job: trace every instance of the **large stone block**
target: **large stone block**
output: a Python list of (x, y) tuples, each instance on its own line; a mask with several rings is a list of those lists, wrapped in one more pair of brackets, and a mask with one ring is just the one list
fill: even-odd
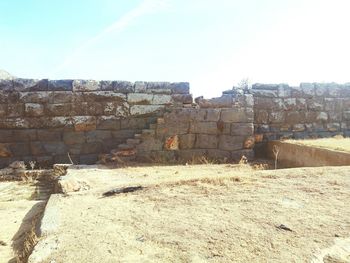
[(267, 124), (268, 122), (269, 115), (267, 110), (255, 110), (254, 114), (255, 114), (254, 118), (254, 122), (260, 124)]
[(254, 131), (254, 127), (253, 123), (232, 123), (231, 126), (231, 135), (234, 136), (248, 136), (253, 135)]
[(27, 116), (34, 117), (43, 116), (44, 114), (44, 106), (42, 104), (36, 103), (26, 103), (25, 106), (25, 115)]
[(8, 144), (0, 143), (0, 158), (4, 158), (11, 157), (13, 156)]
[(329, 117), (329, 121), (334, 122), (341, 122), (343, 118), (341, 117), (343, 117), (342, 114), (343, 116), (342, 112), (335, 112), (329, 111), (328, 113)]
[(224, 122), (249, 122), (253, 121), (254, 116), (252, 110), (251, 112), (247, 112), (247, 109), (241, 108), (237, 108), (239, 109), (223, 109), (221, 112), (221, 116), (220, 120)]
[(325, 110), (324, 109), (324, 99), (322, 98), (313, 98), (311, 99), (307, 99), (307, 106), (308, 110), (319, 111)]
[(122, 129), (124, 130), (112, 131), (112, 137), (115, 139), (122, 139), (124, 141), (129, 138), (133, 138), (135, 134), (139, 132), (139, 130), (131, 129), (125, 129), (127, 130)]
[(229, 151), (220, 150), (216, 149), (208, 149), (207, 152), (207, 156), (210, 160), (211, 159), (222, 161), (227, 161), (231, 159), (231, 152)]
[(74, 116), (73, 119), (74, 127), (75, 131), (79, 132), (80, 131), (86, 131), (95, 130), (96, 128), (96, 118), (91, 116)]
[(278, 90), (280, 84), (267, 84), (255, 83), (257, 84), (253, 84), (252, 87), (253, 90)]
[(255, 103), (254, 107), (255, 109), (274, 110), (283, 110), (284, 108), (284, 104), (282, 99), (278, 98), (269, 98), (255, 97)]
[(207, 109), (205, 119), (207, 121), (211, 121), (215, 122), (219, 121), (220, 117), (221, 111), (220, 109)]
[(19, 117), (24, 116), (24, 104), (20, 103), (17, 103), (13, 104), (8, 104), (7, 109), (7, 117), (11, 118), (15, 117)]
[(126, 95), (122, 93), (117, 93), (113, 91), (92, 91), (88, 92), (83, 92), (83, 97), (84, 101), (89, 102), (106, 102), (110, 101), (117, 102), (122, 102), (126, 101)]
[(301, 90), (302, 88), (303, 96), (306, 97), (314, 97), (315, 95), (315, 87), (314, 83), (301, 83), (300, 86)]
[(80, 132), (68, 131), (63, 133), (63, 142), (68, 145), (78, 144), (82, 144), (86, 142), (85, 132)]
[(179, 146), (181, 150), (186, 149), (190, 149), (194, 148), (194, 147), (196, 136), (195, 134), (182, 134), (184, 135), (179, 135)]
[(159, 94), (155, 94), (154, 93), (153, 98), (151, 103), (155, 105), (169, 105), (173, 104), (173, 100), (171, 95)]
[(222, 95), (221, 97), (209, 99), (205, 99), (202, 97), (196, 98), (195, 100), (199, 107), (204, 109), (205, 108), (231, 108), (233, 104), (233, 96), (231, 95)]
[(38, 156), (38, 155), (42, 155), (46, 154), (46, 151), (43, 145), (45, 143), (38, 141), (34, 141), (36, 142), (30, 142), (30, 149), (31, 155)]
[(315, 85), (315, 95), (319, 97), (325, 97), (329, 95), (328, 85), (325, 83), (317, 83), (313, 84)]
[(113, 89), (115, 92), (124, 93), (131, 93), (135, 92), (134, 85), (134, 83), (127, 81), (112, 81)]
[(30, 155), (30, 152), (29, 143), (11, 143), (10, 145), (9, 143), (9, 148), (12, 155), (13, 156), (26, 156)]
[(305, 112), (297, 111), (290, 111), (292, 112), (287, 112), (285, 118), (285, 122), (289, 124), (305, 123)]
[(53, 97), (54, 93), (53, 92), (43, 91), (39, 91), (35, 92), (20, 92), (19, 95), (19, 99), (21, 102), (28, 103), (48, 103), (53, 102)]
[(350, 110), (345, 111), (343, 112), (343, 116), (344, 120), (349, 121), (350, 121)]
[(317, 121), (321, 121), (324, 122), (328, 121), (328, 116), (327, 112), (319, 112), (316, 118)]
[[(118, 117), (112, 116), (101, 116), (97, 118), (97, 129), (106, 130), (120, 130), (121, 128), (121, 121)], [(124, 126), (123, 126), (123, 128), (128, 128)], [(131, 127), (129, 128), (133, 128), (135, 127)]]
[(12, 79), (0, 79), (0, 90), (5, 91), (9, 91), (14, 90), (14, 87)]
[(269, 115), (269, 123), (283, 123), (285, 120), (285, 113), (282, 111), (278, 112), (271, 112)]
[(17, 78), (12, 80), (14, 81), (13, 82), (14, 90), (23, 91), (47, 91), (48, 89), (48, 80), (46, 79), (39, 80), (35, 79), (29, 79)]
[(85, 155), (80, 155), (79, 158), (79, 163), (81, 164), (92, 165), (97, 163), (98, 159), (99, 159), (98, 154), (83, 154)]
[(325, 98), (325, 105), (324, 107), (325, 111), (342, 111), (343, 109), (343, 101), (345, 100), (333, 98)]
[(104, 150), (102, 142), (92, 142), (90, 143), (84, 143), (82, 146), (81, 150), (81, 154), (98, 154), (103, 152)]
[(130, 114), (134, 116), (141, 115), (145, 115), (158, 112), (165, 108), (164, 107), (163, 105), (134, 105), (130, 107)]
[(13, 135), (13, 130), (10, 130), (0, 129), (0, 143), (3, 143), (15, 141), (16, 139)]
[(105, 140), (111, 139), (112, 138), (112, 134), (111, 131), (103, 130), (96, 130), (92, 131), (86, 132), (86, 139), (88, 143), (91, 142), (101, 142)]
[(169, 86), (173, 94), (189, 94), (190, 84), (187, 82), (178, 82), (176, 83), (170, 83)]
[(43, 143), (43, 146), (46, 152), (47, 153), (53, 155), (58, 155), (67, 153), (67, 149), (66, 145), (62, 142), (60, 141), (56, 141), (58, 142), (47, 142)]
[(148, 139), (143, 141), (143, 142), (136, 146), (137, 151), (141, 152), (158, 151), (162, 150), (163, 148), (163, 143), (161, 140), (153, 138), (148, 138)]
[(171, 136), (176, 135), (186, 134), (189, 133), (189, 122), (170, 122), (172, 123), (162, 124), (158, 124), (156, 129), (156, 133), (157, 137), (162, 138)]
[(171, 96), (174, 102), (177, 102), (185, 104), (192, 104), (193, 100), (193, 98), (191, 94), (175, 94), (171, 95)]
[(19, 99), (19, 93), (12, 90), (10, 91), (4, 91), (0, 89), (0, 104), (18, 103)]
[(278, 96), (278, 90), (269, 90), (271, 89), (267, 90), (269, 89), (264, 90), (260, 89), (252, 89), (252, 94), (256, 97), (262, 97), (277, 98)]
[(62, 130), (60, 129), (38, 129), (37, 132), (37, 136), (40, 141), (60, 141), (62, 138)]
[(190, 133), (192, 133), (199, 134), (197, 133), (206, 134), (218, 134), (219, 132), (217, 125), (217, 122), (192, 122), (190, 125)]
[(58, 104), (61, 103), (76, 103), (82, 101), (83, 99), (82, 93), (74, 93), (71, 91), (54, 91), (52, 97), (52, 103)]
[(73, 87), (73, 80), (49, 80), (48, 85), (48, 90), (55, 91), (72, 91)]
[(147, 122), (146, 118), (129, 118), (127, 119), (122, 119), (121, 122), (121, 128), (124, 129), (145, 129), (147, 126)]
[(101, 89), (100, 82), (95, 80), (73, 80), (72, 87), (73, 87), (73, 91), (96, 91)]
[(72, 115), (72, 108), (71, 110), (72, 104), (68, 103), (58, 103), (56, 104), (47, 104), (46, 108), (46, 112), (48, 116), (68, 116)]
[(326, 125), (326, 129), (331, 132), (333, 132), (340, 131), (341, 129), (341, 127), (340, 123), (327, 123)]
[[(24, 142), (33, 141), (37, 139), (37, 131), (34, 129), (16, 129), (18, 130), (13, 130), (13, 132), (12, 134), (14, 138), (14, 141), (19, 142)], [(40, 136), (38, 139), (41, 140)]]
[(127, 95), (127, 100), (129, 104), (147, 105), (152, 104), (153, 96), (153, 94), (141, 93), (131, 93)]
[(221, 135), (220, 134), (219, 141), (219, 149), (223, 150), (232, 151), (238, 150), (243, 148), (244, 137), (240, 136)]
[(201, 149), (213, 149), (217, 148), (218, 144), (218, 137), (215, 135), (199, 134), (196, 136), (196, 140), (195, 147)]

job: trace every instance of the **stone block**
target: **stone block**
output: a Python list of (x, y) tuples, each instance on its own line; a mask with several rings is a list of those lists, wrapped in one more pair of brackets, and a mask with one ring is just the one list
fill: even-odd
[(13, 157), (14, 156), (26, 156), (30, 155), (30, 152), (29, 143), (12, 143), (8, 145), (8, 146)]
[[(97, 129), (106, 130), (120, 130), (121, 128), (121, 121), (118, 117), (112, 116), (101, 116), (97, 118)], [(124, 126), (123, 126), (123, 128), (128, 128)], [(133, 128), (135, 127), (131, 127), (129, 128)]]
[(243, 147), (244, 137), (240, 136), (221, 135), (219, 137), (219, 149), (223, 150), (232, 151), (236, 150), (243, 149)]
[(300, 86), (302, 90), (304, 98), (305, 97), (314, 97), (315, 95), (315, 85), (312, 83), (301, 83)]
[(52, 97), (52, 103), (57, 103), (55, 104), (64, 103), (74, 103), (78, 102), (83, 99), (81, 96), (81, 99), (76, 99), (78, 98), (78, 94), (76, 94), (71, 91), (54, 91)]
[(280, 85), (278, 88), (278, 97), (284, 98), (291, 97), (291, 90), (289, 86), (287, 85)]
[(52, 168), (53, 162), (53, 157), (51, 156), (37, 156), (36, 158), (37, 166), (43, 168)]
[(165, 107), (162, 105), (134, 105), (130, 107), (130, 114), (133, 116), (143, 115), (152, 114), (161, 111)]
[(218, 144), (218, 138), (216, 135), (198, 134), (196, 137), (196, 139), (195, 148), (204, 149), (213, 149), (217, 148)]
[(221, 111), (220, 109), (207, 109), (206, 112), (205, 120), (207, 121), (211, 121), (215, 122), (219, 121), (220, 117)]
[(86, 139), (88, 143), (91, 142), (100, 142), (105, 140), (110, 139), (112, 138), (112, 134), (111, 131), (103, 130), (93, 130), (95, 131), (90, 131), (86, 132)]
[(15, 141), (16, 139), (13, 135), (13, 130), (6, 130), (0, 129), (0, 143), (3, 143)]
[(324, 103), (323, 98), (314, 98), (312, 99), (307, 99), (307, 106), (308, 110), (319, 111), (325, 110), (324, 109)]
[(96, 119), (95, 117), (87, 116), (74, 116), (73, 119), (74, 127), (75, 131), (79, 132), (80, 131), (86, 131), (95, 130), (96, 128)]
[(217, 125), (217, 122), (193, 122), (191, 123), (190, 124), (190, 133), (194, 133), (197, 134), (199, 133), (204, 134), (218, 134), (219, 132)]
[(3, 118), (7, 116), (7, 104), (0, 104), (0, 118)]
[(179, 146), (181, 150), (187, 149), (191, 149), (194, 148), (194, 147), (196, 136), (195, 134), (182, 134), (184, 135), (179, 135)]
[(143, 141), (143, 142), (136, 146), (137, 151), (140, 152), (158, 151), (159, 151), (163, 149), (163, 143), (161, 140), (153, 138), (148, 138), (148, 139)]
[(136, 133), (140, 132), (139, 130), (129, 129), (121, 129), (123, 130), (113, 131), (112, 132), (112, 137), (115, 139), (122, 139), (124, 141), (129, 138), (133, 138)]
[(343, 115), (344, 120), (349, 121), (350, 121), (350, 111), (345, 111), (344, 110)]
[(112, 81), (113, 89), (115, 92), (124, 93), (133, 93), (135, 92), (134, 83), (127, 81)]
[(73, 89), (73, 80), (49, 80), (48, 85), (48, 90), (55, 91), (72, 91)]
[(37, 132), (37, 138), (41, 141), (60, 141), (62, 138), (62, 132), (61, 130), (49, 129), (38, 129)]
[(92, 142), (90, 143), (84, 143), (82, 146), (81, 150), (81, 154), (98, 154), (103, 152), (103, 146), (102, 142)]
[(73, 91), (96, 91), (101, 89), (100, 84), (100, 82), (95, 80), (73, 80), (72, 87), (73, 87)]
[[(81, 102), (77, 103), (72, 103), (71, 106), (71, 116), (82, 116), (91, 115), (90, 113), (95, 111), (96, 109), (95, 105), (89, 104), (85, 102)], [(100, 112), (102, 112), (102, 106), (100, 106)]]
[(158, 124), (156, 129), (156, 133), (157, 137), (162, 138), (170, 136), (177, 135), (185, 134), (189, 133), (189, 123), (187, 122), (180, 122), (178, 123), (174, 122), (170, 122), (172, 123), (162, 124)]
[(175, 83), (170, 83), (169, 86), (173, 94), (189, 94), (189, 92), (190, 86), (188, 82), (179, 82)]
[(25, 106), (25, 115), (27, 116), (34, 117), (43, 116), (44, 114), (44, 106), (42, 104), (36, 103), (26, 103)]
[(267, 90), (259, 89), (252, 89), (252, 94), (256, 97), (260, 97), (277, 98), (278, 96), (278, 90), (266, 89)]
[(167, 95), (161, 94), (163, 95), (154, 94), (153, 97), (151, 104), (156, 105), (171, 105), (173, 102), (172, 96), (171, 95)]
[(78, 144), (82, 144), (86, 142), (85, 132), (80, 132), (68, 131), (63, 133), (63, 142), (68, 145)]
[(124, 129), (145, 129), (147, 126), (147, 120), (144, 118), (129, 118), (127, 119), (122, 119), (121, 122), (121, 128)]
[(14, 87), (12, 79), (0, 79), (0, 90), (5, 91), (9, 91), (14, 90)]
[(294, 124), (292, 127), (292, 131), (295, 132), (300, 132), (305, 131), (305, 125), (303, 124)]
[(33, 142), (30, 142), (30, 151), (31, 155), (37, 156), (40, 155), (45, 155), (46, 153), (46, 151), (43, 145), (43, 142), (37, 141)]
[(284, 108), (284, 104), (282, 99), (280, 98), (267, 98), (255, 97), (255, 104), (254, 108), (256, 109), (273, 110), (283, 110)]
[[(16, 129), (18, 130), (13, 130), (12, 136), (13, 135), (15, 141), (18, 142), (24, 142), (33, 141), (37, 139), (37, 131), (34, 129)], [(40, 136), (39, 139), (41, 140)]]
[(325, 111), (342, 111), (343, 109), (343, 101), (342, 99), (330, 98), (325, 98), (325, 108), (324, 106)]
[(69, 103), (60, 103), (56, 104), (48, 104), (46, 107), (46, 111), (48, 116), (70, 116), (72, 113), (71, 106), (73, 106)]
[(221, 112), (221, 121), (226, 122), (249, 122), (253, 121), (253, 115), (252, 111), (251, 113), (246, 112), (246, 109), (242, 108), (237, 108), (239, 109), (223, 109)]
[(279, 86), (279, 84), (267, 84), (255, 83), (257, 84), (253, 84), (252, 87), (253, 90), (278, 90)]
[(291, 96), (294, 98), (298, 98), (303, 96), (302, 88), (300, 87), (291, 87)]
[(3, 158), (12, 157), (13, 155), (8, 144), (0, 143), (0, 158)]
[(297, 111), (290, 111), (292, 112), (287, 112), (285, 118), (285, 122), (289, 124), (293, 124), (304, 123), (305, 121), (305, 112)]
[(329, 96), (329, 94), (328, 85), (324, 83), (315, 83), (315, 95), (319, 97), (324, 97)]
[(339, 131), (341, 130), (341, 126), (340, 123), (327, 123), (326, 126), (327, 131), (334, 132)]
[(254, 107), (254, 96), (251, 94), (246, 94), (244, 95), (245, 101), (245, 106), (250, 107)]
[(24, 104), (20, 103), (17, 103), (13, 104), (8, 104), (7, 109), (7, 117), (11, 118), (15, 117), (19, 117), (24, 116)]
[(329, 111), (328, 113), (329, 117), (329, 121), (334, 122), (341, 122), (342, 120), (343, 115), (342, 112), (335, 112)]
[(281, 112), (271, 112), (269, 115), (269, 123), (283, 123), (285, 120), (285, 114), (282, 110)]
[(130, 105), (126, 102), (125, 102), (121, 104), (118, 104), (116, 108), (116, 112), (115, 116), (119, 117), (124, 118), (128, 117), (130, 114)]
[(345, 92), (344, 91), (340, 84), (334, 83), (328, 83), (327, 85), (329, 92), (329, 96), (335, 98), (341, 98), (345, 96), (347, 95), (343, 93)]
[(86, 102), (122, 102), (126, 101), (126, 95), (122, 93), (117, 93), (113, 91), (91, 91), (87, 92), (83, 92), (83, 100)]
[(39, 80), (35, 79), (30, 79), (17, 78), (13, 79), (13, 86), (14, 90), (21, 91), (47, 91), (48, 89), (48, 80), (46, 79)]
[(319, 121), (325, 122), (328, 121), (328, 116), (327, 112), (319, 112), (317, 115), (316, 120)]
[(255, 114), (254, 118), (254, 122), (260, 124), (267, 124), (268, 122), (268, 120), (269, 116), (268, 111), (264, 110), (255, 110), (254, 114)]
[(145, 105), (149, 105), (152, 104), (153, 96), (153, 94), (141, 93), (130, 93), (132, 94), (128, 94), (127, 99), (128, 103), (131, 104)]
[(43, 91), (38, 91), (36, 92), (20, 92), (19, 95), (19, 100), (24, 103), (48, 103), (53, 102), (53, 97), (54, 93), (53, 92)]
[(254, 127), (253, 123), (232, 123), (231, 126), (231, 135), (234, 136), (248, 136), (253, 135), (254, 131)]
[(171, 97), (174, 102), (178, 102), (184, 104), (192, 104), (193, 102), (193, 98), (191, 94), (175, 94), (171, 95)]
[(47, 153), (52, 155), (56, 155), (65, 154), (67, 152), (67, 148), (65, 144), (63, 142), (59, 141), (55, 142), (47, 142), (43, 143), (43, 146), (46, 152)]
[(206, 108), (231, 108), (233, 104), (233, 96), (231, 95), (222, 95), (221, 97), (209, 99), (205, 99), (202, 97), (196, 98), (195, 100), (199, 107), (203, 109)]

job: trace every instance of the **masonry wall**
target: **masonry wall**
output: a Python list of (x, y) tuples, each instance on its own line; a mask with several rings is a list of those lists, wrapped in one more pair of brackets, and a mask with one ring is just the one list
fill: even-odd
[(55, 163), (68, 162), (68, 152), (75, 163), (92, 163), (96, 162), (100, 153), (108, 152), (138, 132), (155, 122), (157, 117), (162, 116), (165, 110), (180, 107), (192, 102), (192, 97), (189, 93), (189, 83), (148, 82), (101, 81), (79, 80), (47, 80), (15, 79), (13, 80), (0, 80), (0, 167), (4, 167), (14, 160), (35, 161), (41, 166), (45, 166)]
[(350, 136), (350, 83), (342, 85), (334, 83), (303, 83), (298, 87), (293, 87), (283, 84), (275, 85), (257, 84), (253, 85), (251, 92), (254, 96), (254, 113), (255, 135), (257, 142), (267, 141), (271, 140), (292, 138), (297, 139), (330, 137), (336, 135)]

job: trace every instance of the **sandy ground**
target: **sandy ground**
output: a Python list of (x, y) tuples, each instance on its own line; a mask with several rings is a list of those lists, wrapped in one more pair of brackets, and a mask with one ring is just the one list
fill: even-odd
[(35, 186), (28, 184), (16, 182), (0, 182), (0, 259), (0, 263), (11, 262), (16, 262), (15, 253), (16, 250), (21, 250), (22, 248), (24, 233), (29, 230), (31, 224), (31, 220), (44, 205), (42, 201), (31, 200), (35, 190)]
[[(57, 213), (54, 217), (56, 229), (41, 240), (44, 245), (47, 239), (56, 242), (52, 253), (44, 262), (232, 262), (312, 262), (322, 262), (325, 254), (336, 243), (343, 242), (349, 253), (345, 255), (349, 261), (324, 261), (325, 262), (350, 262), (350, 251), (348, 239), (350, 235), (350, 167), (301, 168), (272, 171), (257, 171), (241, 166), (221, 165), (137, 167), (110, 170), (101, 168), (70, 170), (65, 180), (74, 180), (89, 186), (89, 190), (61, 195), (52, 196), (55, 200), (54, 208)], [(102, 198), (102, 193), (115, 187), (143, 185), (145, 190)], [(293, 231), (289, 231), (277, 228), (282, 224)]]
[(312, 140), (313, 139), (307, 140), (289, 140), (285, 141), (288, 142), (305, 145), (310, 146), (318, 147), (321, 148), (325, 148), (333, 150), (348, 152), (350, 152), (350, 138), (335, 137), (333, 138), (316, 139)]

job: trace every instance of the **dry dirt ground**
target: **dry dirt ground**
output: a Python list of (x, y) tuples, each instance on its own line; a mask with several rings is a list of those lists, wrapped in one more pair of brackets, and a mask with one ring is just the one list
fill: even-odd
[(297, 144), (301, 144), (303, 145), (329, 149), (334, 150), (348, 152), (350, 152), (350, 138), (334, 137), (332, 138), (317, 139), (299, 140), (287, 140), (287, 142), (291, 142)]
[[(83, 185), (85, 190), (64, 195), (52, 195), (47, 207), (47, 211), (55, 211), (49, 218), (51, 230), (45, 233), (28, 262), (53, 262), (58, 263), (81, 262), (350, 262), (350, 167), (301, 168), (270, 171), (253, 170), (247, 166), (225, 165), (183, 166), (134, 167), (114, 169), (100, 167), (69, 169), (65, 180), (68, 187), (78, 183)], [(143, 186), (144, 190), (102, 198), (102, 193), (116, 187), (135, 186)], [(52, 254), (45, 254), (48, 250), (48, 243)]]
[(36, 187), (32, 184), (17, 182), (0, 182), (0, 263), (11, 262), (16, 262), (16, 251), (20, 252), (23, 251), (23, 246), (26, 231), (30, 231), (32, 219), (41, 212), (45, 204), (43, 201), (32, 200)]

